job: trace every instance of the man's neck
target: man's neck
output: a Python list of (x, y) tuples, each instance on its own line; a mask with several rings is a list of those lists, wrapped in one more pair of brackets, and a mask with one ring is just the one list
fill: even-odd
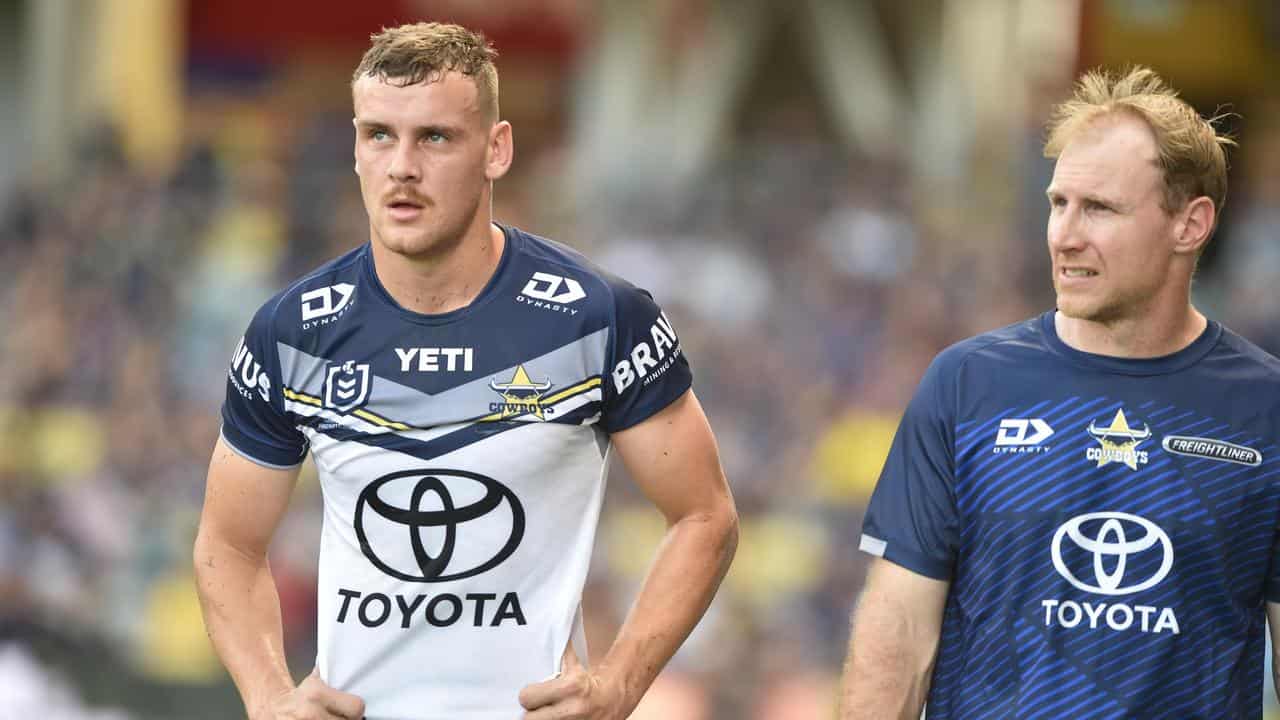
[(1102, 322), (1067, 317), (1060, 310), (1054, 314), (1055, 327), (1060, 340), (1074, 349), (1098, 355), (1126, 358), (1152, 358), (1165, 356), (1186, 348), (1199, 337), (1207, 325), (1207, 319), (1189, 303), (1163, 315), (1154, 313), (1120, 319), (1112, 322)]
[(501, 259), (506, 240), (502, 229), (486, 221), (474, 231), (470, 231), (456, 246), (440, 256), (424, 257), (410, 257), (390, 251), (376, 241), (372, 242), (374, 268), (380, 282), (391, 297), (405, 309), (422, 314), (442, 314), (466, 307), (475, 300), (493, 275)]

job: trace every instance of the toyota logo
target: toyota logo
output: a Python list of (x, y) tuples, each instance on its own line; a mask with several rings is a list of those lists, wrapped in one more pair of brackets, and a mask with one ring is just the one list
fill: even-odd
[(354, 529), (365, 557), (382, 572), (402, 580), (413, 582), (445, 582), (474, 576), (496, 567), (512, 554), (522, 539), (525, 524), (523, 508), (512, 491), (492, 478), (459, 470), (407, 470), (386, 475), (365, 486), (355, 505)]
[[(1095, 512), (1076, 516), (1064, 523), (1055, 533), (1051, 549), (1055, 569), (1076, 588), (1092, 593), (1111, 596), (1131, 594), (1153, 587), (1166, 577), (1172, 566), (1174, 557), (1172, 544), (1167, 534), (1156, 524), (1140, 516), (1118, 512)], [(1064, 561), (1064, 539), (1068, 539), (1077, 550), (1066, 551), (1079, 559), (1080, 551), (1091, 556), (1095, 584), (1089, 584), (1078, 577)], [(1133, 571), (1129, 559), (1134, 557), (1142, 575), (1147, 575), (1155, 560), (1151, 555), (1159, 544), (1160, 568), (1139, 582), (1125, 585), (1127, 571)], [(1077, 569), (1083, 563), (1075, 562)]]

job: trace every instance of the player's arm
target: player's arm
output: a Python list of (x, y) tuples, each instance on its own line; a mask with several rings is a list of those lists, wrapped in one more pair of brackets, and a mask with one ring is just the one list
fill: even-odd
[(954, 458), (954, 369), (958, 354), (946, 350), (930, 364), (902, 418), (863, 520), (859, 549), (875, 556), (854, 616), (849, 653), (842, 683), (840, 720), (891, 719), (917, 720), (928, 696), (949, 587), (959, 549), (961, 519), (954, 490), (955, 467)]
[(1272, 678), (1277, 698), (1280, 699), (1280, 603), (1274, 602), (1266, 602), (1267, 619), (1272, 647)]
[(668, 528), (639, 593), (612, 646), (600, 662), (587, 671), (568, 650), (565, 668), (560, 678), (526, 687), (519, 696), (528, 720), (575, 718), (619, 720), (628, 716), (658, 674), (705, 612), (730, 564), (737, 544), (739, 520), (720, 462), (716, 442), (703, 411), (691, 389), (668, 406), (635, 426), (613, 434), (611, 440), (632, 479), (666, 517)]
[(251, 720), (361, 718), (364, 706), (358, 697), (326, 687), (315, 672), (295, 689), (286, 663), (278, 593), (267, 562), (268, 545), (286, 509), (298, 475), (298, 469), (271, 469), (246, 460), (219, 438), (214, 450), (208, 473), (206, 495), (194, 549), (194, 562), (198, 593), (208, 633), (217, 652), (234, 679)]
[(939, 641), (943, 613), (949, 584), (908, 570), (890, 561), (878, 557), (873, 563), (855, 612), (849, 654), (842, 683), (840, 720), (882, 720), (886, 718), (916, 720), (920, 717), (927, 695)]

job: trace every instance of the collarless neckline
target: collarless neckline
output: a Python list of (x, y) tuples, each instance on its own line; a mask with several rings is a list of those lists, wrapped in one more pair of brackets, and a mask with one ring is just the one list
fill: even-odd
[(1158, 375), (1176, 372), (1194, 364), (1204, 357), (1217, 343), (1221, 336), (1222, 326), (1212, 319), (1208, 319), (1205, 329), (1188, 345), (1170, 354), (1148, 358), (1131, 358), (1090, 353), (1070, 346), (1058, 335), (1054, 319), (1056, 311), (1052, 310), (1043, 314), (1040, 319), (1041, 331), (1051, 349), (1076, 364), (1113, 373), (1129, 375)]
[(478, 295), (468, 305), (443, 313), (420, 313), (406, 308), (396, 301), (386, 289), (377, 274), (372, 255), (372, 240), (366, 244), (363, 256), (364, 274), (374, 289), (374, 293), (383, 304), (388, 306), (405, 319), (415, 323), (429, 325), (444, 325), (464, 319), (491, 301), (497, 294), (498, 289), (507, 274), (519, 237), (512, 228), (497, 222), (492, 224), (500, 229), (504, 237), (504, 245), (500, 259), (493, 272)]

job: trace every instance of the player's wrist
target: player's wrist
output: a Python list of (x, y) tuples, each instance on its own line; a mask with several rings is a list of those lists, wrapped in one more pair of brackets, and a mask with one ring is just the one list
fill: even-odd
[(648, 686), (640, 682), (620, 664), (610, 663), (606, 660), (591, 672), (597, 690), (604, 697), (613, 717), (626, 718), (638, 704)]
[(291, 682), (285, 683), (277, 681), (268, 686), (264, 686), (257, 688), (250, 694), (244, 697), (246, 712), (248, 720), (274, 720), (277, 706), (297, 689)]

